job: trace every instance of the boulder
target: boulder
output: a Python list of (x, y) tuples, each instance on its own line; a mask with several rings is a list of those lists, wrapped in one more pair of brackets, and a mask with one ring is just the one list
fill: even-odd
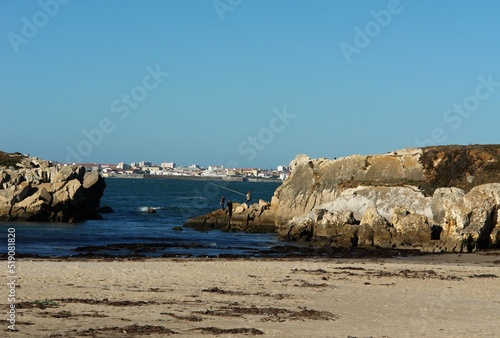
[(291, 241), (305, 241), (309, 240), (313, 237), (313, 233), (314, 229), (313, 220), (309, 218), (303, 218), (295, 217), (286, 224), (287, 225), (277, 227), (277, 231), (283, 239)]
[(81, 204), (83, 199), (83, 188), (82, 184), (79, 180), (75, 178), (67, 182), (67, 183), (64, 188), (68, 192), (70, 201), (72, 205), (77, 206)]
[(106, 185), (104, 178), (97, 172), (93, 171), (84, 175), (83, 182), (83, 189), (85, 202), (88, 209), (92, 210), (96, 210), (100, 208), (100, 199), (102, 198)]
[(471, 191), (464, 196), (464, 204), (466, 209), (470, 210), (470, 221), (467, 227), (464, 228), (464, 234), (468, 239), (468, 245), (473, 247), (472, 251), (487, 248), (493, 244), (491, 241), (491, 235), (494, 229), (498, 229), (499, 225), (498, 218), (498, 209), (500, 205), (500, 183), (491, 183), (472, 188)]
[(392, 227), (386, 219), (378, 213), (377, 209), (373, 206), (368, 206), (365, 211), (361, 220), (361, 225), (358, 231), (358, 245), (360, 246), (367, 247), (372, 246), (384, 248), (390, 248), (392, 244), (391, 240), (395, 232), (394, 227)]
[(407, 210), (403, 208), (395, 208), (392, 220), (392, 224), (395, 230), (394, 240), (400, 247), (411, 246), (420, 246), (424, 245), (431, 240), (431, 227), (429, 226), (428, 219), (425, 215), (413, 213), (411, 213)]
[(24, 200), (29, 194), (31, 189), (31, 185), (26, 181), (22, 181), (19, 185), (15, 186), (15, 188), (13, 196), (13, 202), (15, 203)]
[(13, 169), (1, 168), (0, 173), (0, 221), (39, 221), (64, 222), (88, 219), (101, 219), (96, 211), (100, 206), (100, 199), (103, 194), (105, 187), (104, 179), (96, 172), (86, 174), (83, 166), (53, 166), (50, 162), (33, 158), (23, 158), (17, 165), (20, 169)]

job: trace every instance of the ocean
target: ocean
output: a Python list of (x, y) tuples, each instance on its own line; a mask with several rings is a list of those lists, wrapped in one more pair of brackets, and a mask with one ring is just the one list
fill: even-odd
[[(6, 243), (9, 228), (15, 229), (17, 255), (58, 257), (67, 256), (83, 256), (96, 255), (109, 256), (186, 257), (215, 257), (227, 255), (250, 255), (283, 244), (274, 233), (252, 234), (241, 232), (201, 231), (188, 228), (179, 228), (188, 218), (204, 214), (220, 207), (219, 203), (222, 194), (235, 202), (244, 202), (246, 192), (251, 190), (253, 202), (263, 199), (269, 201), (280, 182), (236, 182), (163, 179), (139, 179), (109, 178), (105, 180), (107, 185), (100, 205), (112, 207), (115, 212), (103, 214), (104, 220), (95, 221), (91, 220), (73, 224), (51, 223), (0, 223), (0, 228), (2, 248)], [(147, 213), (147, 208), (154, 208), (156, 213)]]

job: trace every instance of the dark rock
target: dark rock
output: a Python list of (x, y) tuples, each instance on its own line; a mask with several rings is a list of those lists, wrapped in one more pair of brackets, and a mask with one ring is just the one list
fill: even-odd
[(99, 208), (95, 211), (101, 214), (102, 213), (112, 213), (116, 212), (111, 208), (113, 207), (107, 206), (103, 206)]

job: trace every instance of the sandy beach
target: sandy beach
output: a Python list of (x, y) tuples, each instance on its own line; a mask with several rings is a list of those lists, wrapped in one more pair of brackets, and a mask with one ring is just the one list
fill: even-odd
[[(3, 320), (2, 337), (67, 337), (90, 336), (97, 337), (188, 336), (192, 337), (217, 335), (228, 337), (263, 335), (273, 337), (496, 337), (500, 327), (500, 255), (499, 251), (464, 255), (453, 254), (384, 259), (180, 259), (171, 258), (157, 259), (21, 259), (17, 261), (15, 332), (8, 329), (9, 322)], [(2, 303), (4, 318), (8, 318), (7, 289), (2, 282)], [(8, 282), (8, 275), (2, 270), (2, 279)]]

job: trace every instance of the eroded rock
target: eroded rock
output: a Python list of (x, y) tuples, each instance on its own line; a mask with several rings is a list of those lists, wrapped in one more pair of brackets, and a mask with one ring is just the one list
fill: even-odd
[(17, 165), (18, 169), (0, 168), (0, 221), (10, 221), (69, 222), (87, 219), (101, 219), (96, 211), (99, 207), (105, 186), (104, 180), (97, 172), (85, 173), (85, 168), (81, 166), (53, 166), (51, 162), (33, 158), (23, 158)]

